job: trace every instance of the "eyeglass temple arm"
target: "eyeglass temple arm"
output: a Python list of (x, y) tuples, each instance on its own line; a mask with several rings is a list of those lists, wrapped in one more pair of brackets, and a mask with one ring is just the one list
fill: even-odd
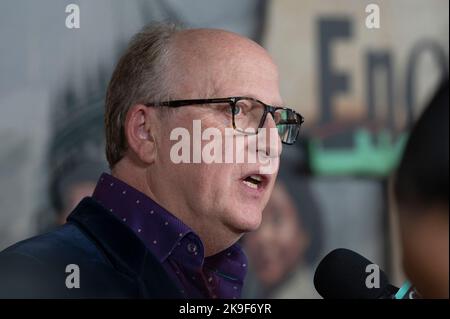
[(214, 103), (233, 103), (235, 99), (225, 98), (222, 99), (220, 98), (216, 99), (195, 99), (183, 100), (167, 101), (156, 103), (150, 103), (144, 104), (149, 107), (158, 106), (179, 107), (193, 105), (198, 105)]

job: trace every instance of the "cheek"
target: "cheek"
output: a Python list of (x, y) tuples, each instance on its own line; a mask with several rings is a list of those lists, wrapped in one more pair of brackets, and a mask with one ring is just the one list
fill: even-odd
[(223, 202), (232, 202), (231, 198), (233, 193), (232, 174), (232, 169), (229, 165), (215, 164), (192, 164), (179, 174), (187, 173), (188, 174), (187, 178), (189, 179), (192, 191), (196, 192), (201, 198), (202, 202), (213, 202), (215, 206), (219, 207), (225, 204)]

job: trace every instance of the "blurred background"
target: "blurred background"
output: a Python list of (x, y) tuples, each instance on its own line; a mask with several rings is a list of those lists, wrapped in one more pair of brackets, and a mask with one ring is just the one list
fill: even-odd
[[(0, 250), (19, 240), (47, 231), (64, 222), (66, 216), (82, 197), (90, 195), (100, 174), (107, 169), (104, 153), (103, 113), (105, 90), (115, 64), (131, 36), (146, 24), (153, 21), (172, 21), (188, 27), (208, 27), (226, 29), (251, 38), (267, 48), (280, 68), (282, 95), (286, 104), (300, 112), (306, 120), (300, 141), (293, 146), (284, 148), (278, 183), (267, 207), (259, 230), (244, 237), (241, 242), (248, 255), (250, 270), (243, 297), (252, 298), (317, 298), (311, 279), (318, 261), (333, 248), (345, 247), (356, 251), (380, 265), (398, 286), (404, 278), (400, 266), (395, 217), (388, 193), (389, 177), (401, 154), (408, 131), (443, 76), (448, 74), (449, 40), (449, 0), (380, 0), (376, 1), (354, 0), (271, 0), (72, 0), (1, 0), (0, 8)], [(371, 29), (366, 26), (366, 6), (372, 2), (380, 6), (380, 29)], [(80, 29), (68, 29), (65, 24), (67, 14), (65, 9), (72, 2), (80, 7)]]

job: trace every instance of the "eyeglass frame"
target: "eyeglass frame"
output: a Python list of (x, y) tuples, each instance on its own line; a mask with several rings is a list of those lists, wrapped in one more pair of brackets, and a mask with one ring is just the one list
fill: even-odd
[(263, 102), (257, 99), (250, 97), (240, 96), (235, 97), (220, 98), (200, 99), (190, 99), (178, 100), (166, 101), (154, 103), (144, 103), (145, 106), (150, 107), (164, 106), (177, 108), (178, 107), (198, 105), (214, 104), (223, 103), (228, 103), (232, 108), (232, 124), (234, 129), (240, 132), (237, 128), (235, 124), (235, 119), (234, 108), (236, 107), (236, 103), (241, 100), (248, 100), (252, 101), (257, 102), (264, 106), (264, 112), (262, 116), (256, 132), (254, 133), (258, 135), (258, 130), (262, 128), (269, 113), (270, 113), (274, 119), (275, 117), (274, 113), (278, 110), (285, 110), (290, 111), (294, 113), (299, 120), (294, 123), (284, 123), (280, 125), (298, 125), (299, 128), (295, 137), (292, 143), (282, 142), (283, 144), (292, 145), (295, 143), (299, 134), (302, 123), (304, 123), (304, 117), (293, 109), (285, 107), (279, 107), (270, 105)]

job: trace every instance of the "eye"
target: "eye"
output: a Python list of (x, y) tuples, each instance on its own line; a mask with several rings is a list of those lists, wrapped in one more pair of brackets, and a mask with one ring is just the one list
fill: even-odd
[(247, 116), (252, 109), (252, 102), (248, 100), (240, 100), (235, 103), (233, 109), (232, 107), (232, 112), (235, 117), (238, 116)]
[(232, 114), (235, 115), (235, 116), (240, 114), (242, 110), (240, 105), (238, 104), (234, 104), (231, 109)]

